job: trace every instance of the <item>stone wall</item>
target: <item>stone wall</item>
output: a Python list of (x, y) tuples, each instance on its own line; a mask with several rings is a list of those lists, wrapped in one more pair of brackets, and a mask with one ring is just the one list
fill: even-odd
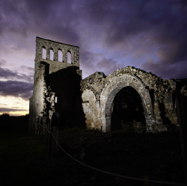
[(63, 60), (59, 62), (64, 62), (62, 63), (67, 64), (67, 53), (70, 52), (71, 54), (71, 64), (79, 65), (79, 48), (80, 47), (67, 44), (62, 43), (49, 40), (38, 37), (36, 39), (36, 54), (35, 58), (37, 59), (37, 58), (41, 59), (42, 57), (42, 49), (44, 48), (46, 51), (46, 56), (45, 60), (50, 60), (50, 51), (51, 49), (54, 53), (54, 56), (52, 61), (59, 61), (58, 50), (62, 51), (63, 56)]
[(45, 64), (39, 63), (41, 64), (38, 64), (37, 72), (37, 76), (35, 78), (35, 82), (34, 86), (33, 93), (32, 97), (30, 98), (29, 109), (29, 125), (28, 127), (30, 132), (32, 132), (32, 133), (36, 131), (36, 125), (35, 127), (36, 121), (36, 116), (41, 116), (41, 112), (43, 111), (44, 105), (44, 96), (43, 92), (44, 92), (46, 86), (45, 77), (45, 71), (46, 67)]
[[(179, 120), (176, 114), (178, 95), (187, 96), (187, 79), (179, 80), (173, 79), (169, 80), (165, 80), (151, 73), (149, 73), (137, 68), (129, 66), (115, 71), (111, 74), (107, 76), (102, 72), (96, 72), (83, 80), (82, 79), (82, 72), (79, 68), (79, 47), (37, 37), (36, 42), (35, 68), (33, 94), (30, 99), (29, 118), (29, 131), (37, 133), (38, 127), (37, 123), (43, 121), (42, 125), (50, 123), (53, 113), (58, 112), (63, 118), (64, 126), (69, 127), (83, 126), (85, 119), (87, 129), (98, 129), (104, 132), (108, 132), (111, 131), (113, 109), (115, 97), (120, 91), (131, 87), (139, 97), (141, 103), (141, 107), (145, 121), (146, 132), (150, 132), (167, 131), (171, 125), (178, 126)], [(142, 127), (140, 122), (133, 121), (133, 126), (136, 126), (136, 131), (138, 131), (137, 126)], [(71, 63), (68, 63), (67, 57), (69, 52), (71, 55)], [(59, 51), (62, 51), (63, 57), (61, 61), (58, 55)], [(44, 49), (46, 52), (46, 56), (42, 54)], [(54, 52), (53, 59), (49, 55)]]
[[(81, 104), (80, 81), (82, 78), (82, 72), (79, 68), (79, 47), (71, 45), (49, 40), (38, 37), (36, 37), (36, 44), (35, 67), (34, 81), (33, 94), (30, 99), (29, 114), (29, 132), (36, 132), (37, 128), (37, 123), (39, 117), (43, 117), (43, 120), (50, 120), (54, 112), (61, 112), (65, 110), (64, 107), (70, 110), (75, 107), (79, 111), (72, 111), (75, 113), (79, 112), (81, 116)], [(68, 102), (65, 107), (65, 102), (62, 101), (62, 95), (65, 101), (70, 100), (67, 95), (71, 95), (72, 99), (75, 104)], [(62, 51), (63, 56), (63, 60), (59, 62), (58, 50)], [(67, 55), (68, 51), (71, 55), (71, 63), (68, 63), (67, 59)], [(46, 50), (46, 57), (42, 56), (43, 48)], [(50, 54), (51, 49), (54, 53), (52, 61), (50, 55)], [(55, 103), (55, 96), (58, 101), (58, 103)], [(59, 107), (59, 101), (62, 104)], [(59, 86), (55, 86), (57, 81), (58, 85)], [(66, 74), (65, 76), (62, 74)]]
[[(137, 91), (141, 98), (144, 110), (144, 114), (146, 122), (146, 131), (148, 132), (167, 131), (168, 124), (178, 125), (178, 120), (176, 112), (175, 104), (175, 100), (177, 92), (182, 91), (186, 93), (184, 83), (180, 84), (181, 80), (165, 80), (151, 73), (148, 73), (140, 69), (129, 66), (125, 68), (119, 69), (106, 77), (103, 73), (97, 72), (93, 74), (81, 81), (82, 98), (83, 102), (82, 104), (86, 117), (86, 123), (88, 128), (93, 129), (98, 129), (107, 132), (111, 130), (111, 118), (112, 110), (111, 110), (113, 101), (117, 93), (122, 89), (129, 86), (133, 88)], [(177, 85), (181, 85), (178, 87), (177, 89)]]

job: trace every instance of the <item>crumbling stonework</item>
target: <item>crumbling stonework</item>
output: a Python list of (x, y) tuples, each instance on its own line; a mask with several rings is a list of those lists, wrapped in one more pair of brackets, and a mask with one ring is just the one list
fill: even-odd
[[(80, 47), (67, 44), (57, 42), (45, 39), (38, 37), (36, 39), (36, 55), (35, 62), (38, 58), (39, 62), (41, 58), (42, 60), (42, 50), (43, 48), (46, 49), (46, 59), (43, 60), (48, 62), (52, 61), (56, 61), (63, 62), (63, 63), (57, 65), (57, 63), (50, 63), (51, 65), (50, 72), (48, 73), (51, 73), (68, 66), (74, 65), (79, 66), (79, 48)], [(67, 61), (67, 53), (70, 52), (71, 54), (71, 64), (68, 64)], [(63, 55), (63, 61), (59, 61), (58, 51), (61, 50)], [(50, 60), (50, 51), (51, 49), (54, 53), (53, 60)]]
[[(37, 133), (39, 124), (43, 126), (43, 133), (45, 133), (45, 129), (51, 122), (52, 117), (54, 113), (58, 113), (61, 117), (62, 125), (67, 127), (78, 126), (80, 123), (85, 121), (87, 129), (97, 129), (106, 132), (111, 131), (112, 117), (118, 112), (113, 112), (115, 108), (115, 99), (121, 91), (129, 88), (129, 91), (135, 91), (135, 93), (129, 96), (135, 95), (140, 98), (132, 98), (135, 99), (139, 99), (141, 103), (138, 107), (133, 109), (138, 111), (143, 110), (141, 115), (142, 119), (137, 122), (135, 117), (132, 122), (132, 124), (135, 132), (142, 132), (145, 128), (147, 132), (152, 132), (167, 131), (170, 125), (179, 126), (179, 119), (176, 112), (177, 106), (177, 97), (180, 95), (187, 97), (187, 79), (179, 80), (172, 79), (170, 80), (165, 80), (151, 73), (129, 66), (115, 71), (111, 74), (107, 76), (102, 72), (97, 72), (82, 80), (82, 72), (79, 68), (79, 47), (44, 39), (37, 37), (36, 42), (35, 70), (33, 95), (30, 99), (29, 122), (29, 131)], [(121, 119), (120, 124), (123, 128), (129, 125), (124, 121), (125, 115)], [(62, 61), (59, 61), (58, 50), (63, 52), (63, 57)], [(67, 56), (67, 52), (71, 53), (71, 63), (68, 63)], [(42, 59), (42, 50), (46, 49), (46, 57)], [(54, 53), (53, 59), (51, 59), (50, 54), (51, 49)], [(123, 107), (127, 110), (128, 108), (124, 103)]]
[[(43, 122), (42, 123), (44, 129), (48, 123), (50, 123), (52, 116), (54, 112), (64, 113), (64, 115), (69, 114), (67, 110), (72, 110), (69, 112), (73, 112), (77, 115), (79, 114), (75, 113), (81, 109), (81, 102), (79, 97), (80, 91), (80, 81), (82, 78), (82, 71), (79, 70), (79, 47), (67, 44), (57, 42), (37, 37), (36, 40), (36, 47), (35, 66), (34, 83), (33, 94), (30, 99), (29, 118), (29, 131), (37, 133), (37, 122), (39, 121), (38, 117), (42, 117)], [(59, 62), (58, 50), (61, 50), (63, 54), (63, 61)], [(71, 53), (71, 63), (68, 63), (67, 58), (67, 52)], [(54, 51), (54, 56), (53, 60), (50, 60), (50, 50)], [(42, 51), (44, 47), (46, 51), (46, 55), (45, 58), (42, 58)], [(78, 110), (76, 111), (72, 111), (74, 107)], [(66, 115), (66, 120), (70, 119)], [(60, 85), (56, 84), (60, 81)], [(72, 96), (70, 99), (68, 95)], [(73, 102), (70, 102), (72, 98)], [(56, 98), (56, 103), (54, 102)], [(62, 76), (65, 74), (65, 77)]]
[[(133, 67), (127, 67), (125, 68), (119, 69), (106, 77), (103, 73), (97, 72), (93, 74), (81, 81), (81, 89), (82, 93), (83, 107), (86, 118), (86, 122), (87, 128), (94, 129), (98, 129), (108, 133), (111, 129), (111, 124), (112, 104), (115, 97), (118, 92), (125, 87), (132, 87), (137, 91), (141, 98), (143, 106), (146, 123), (146, 131), (149, 132), (163, 131), (167, 131), (167, 124), (173, 124), (178, 125), (178, 122), (175, 105), (175, 97), (177, 90), (177, 86), (181, 80), (165, 80), (155, 75)], [(186, 86), (180, 87), (182, 92), (186, 93), (184, 90)]]

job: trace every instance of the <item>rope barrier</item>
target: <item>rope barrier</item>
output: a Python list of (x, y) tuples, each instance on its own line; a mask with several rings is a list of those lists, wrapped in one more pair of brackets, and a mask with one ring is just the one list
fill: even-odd
[(44, 128), (48, 128), (43, 126), (44, 125), (38, 124), (39, 125)]
[(156, 181), (152, 180), (148, 180), (137, 178), (125, 176), (117, 174), (102, 170), (92, 167), (76, 159), (66, 152), (60, 145), (55, 138), (53, 134), (54, 133), (51, 133), (56, 143), (63, 152), (72, 159), (78, 163), (83, 165), (84, 166), (96, 171), (110, 175), (123, 178), (133, 180), (146, 182), (155, 183), (162, 184), (173, 185), (186, 186), (186, 184), (177, 183), (169, 182)]

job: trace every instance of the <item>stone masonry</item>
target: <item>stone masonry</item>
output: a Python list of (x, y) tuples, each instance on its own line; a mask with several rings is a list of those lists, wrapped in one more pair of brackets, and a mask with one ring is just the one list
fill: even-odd
[(86, 124), (87, 128), (92, 129), (98, 129), (107, 132), (111, 131), (111, 118), (112, 110), (111, 110), (113, 101), (117, 93), (122, 89), (129, 86), (133, 88), (137, 91), (141, 98), (143, 104), (144, 114), (146, 122), (146, 132), (150, 132), (167, 131), (168, 124), (178, 125), (178, 120), (176, 110), (176, 97), (177, 91), (181, 93), (186, 95), (186, 87), (187, 79), (184, 79), (182, 85), (180, 80), (165, 80), (151, 73), (148, 73), (140, 69), (133, 67), (129, 66), (125, 68), (119, 69), (106, 77), (103, 72), (97, 72), (93, 74), (81, 81), (82, 100), (83, 102), (82, 104), (86, 119)]
[[(33, 94), (30, 99), (29, 118), (29, 132), (36, 132), (37, 126), (38, 117), (42, 117), (44, 122), (44, 120), (47, 120), (50, 122), (52, 116), (55, 111), (62, 112), (68, 112), (63, 108), (65, 107), (71, 110), (74, 104), (67, 103), (68, 97), (69, 92), (75, 92), (72, 94), (78, 94), (74, 89), (70, 90), (71, 86), (66, 88), (66, 83), (65, 78), (61, 75), (65, 74), (69, 74), (70, 78), (66, 75), (66, 77), (70, 83), (75, 82), (79, 80), (76, 85), (80, 89), (80, 82), (83, 73), (79, 69), (79, 47), (67, 44), (57, 42), (37, 37), (36, 40), (36, 47), (35, 66), (34, 83)], [(63, 57), (63, 61), (59, 61), (58, 50), (62, 51)], [(68, 51), (71, 55), (71, 63), (67, 63), (67, 55)], [(46, 50), (46, 54), (45, 58), (42, 58), (42, 50), (44, 49)], [(52, 60), (50, 60), (51, 56), (50, 55), (50, 50), (52, 50), (54, 55)], [(61, 81), (61, 86), (55, 84), (55, 82)], [(66, 101), (66, 103), (62, 103), (62, 96)], [(65, 92), (59, 93), (60, 89), (63, 90), (63, 88)], [(58, 103), (55, 103), (55, 99), (58, 100)], [(61, 108), (59, 108), (58, 104), (61, 104)], [(62, 71), (64, 73), (58, 73)], [(58, 98), (57, 94), (58, 92)]]
[[(146, 128), (146, 132), (152, 132), (167, 131), (169, 125), (179, 126), (179, 123), (176, 110), (177, 95), (187, 96), (187, 79), (179, 80), (175, 79), (165, 80), (151, 73), (129, 66), (115, 71), (111, 74), (107, 76), (102, 72), (97, 72), (82, 80), (82, 72), (79, 68), (79, 47), (67, 44), (57, 42), (37, 37), (36, 43), (35, 69), (33, 94), (30, 99), (29, 118), (29, 131), (37, 133), (38, 127), (38, 122), (44, 127), (50, 123), (53, 113), (58, 111), (62, 116), (63, 125), (66, 127), (78, 126), (80, 122), (85, 122), (86, 128), (89, 129), (97, 129), (106, 132), (111, 132), (111, 127), (112, 107), (115, 97), (119, 91), (127, 87), (132, 87), (137, 92), (141, 99), (143, 107), (143, 113), (145, 118)], [(71, 55), (71, 63), (68, 63), (67, 56), (69, 52)], [(62, 61), (59, 61), (59, 49), (63, 55)], [(42, 58), (43, 54), (41, 52), (46, 49), (46, 54), (45, 58)], [(52, 60), (50, 55), (51, 51), (54, 53)]]

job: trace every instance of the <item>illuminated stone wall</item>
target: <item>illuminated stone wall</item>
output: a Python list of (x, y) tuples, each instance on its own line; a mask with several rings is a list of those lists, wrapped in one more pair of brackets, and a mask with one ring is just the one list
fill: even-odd
[(111, 131), (111, 121), (113, 105), (113, 102), (119, 91), (127, 87), (130, 87), (134, 89), (140, 97), (142, 104), (146, 125), (146, 132), (152, 132), (167, 131), (170, 125), (179, 126), (179, 120), (176, 111), (177, 103), (177, 96), (180, 95), (187, 96), (187, 79), (179, 80), (173, 79), (169, 80), (165, 80), (155, 75), (133, 67), (126, 67), (115, 71), (106, 77), (103, 72), (97, 72), (82, 80), (82, 72), (79, 68), (79, 47), (67, 44), (57, 42), (37, 37), (36, 43), (35, 69), (33, 94), (30, 99), (29, 118), (29, 132), (33, 132), (37, 133), (37, 121), (43, 120), (43, 123), (49, 123), (54, 112), (57, 112), (61, 114), (65, 127), (73, 127), (86, 125), (87, 129), (97, 129), (106, 132)]
[(179, 92), (185, 89), (184, 93), (186, 94), (186, 87), (183, 81), (182, 85), (180, 80), (165, 80), (155, 75), (133, 67), (126, 67), (113, 72), (113, 73), (106, 77), (102, 72), (97, 72), (82, 80), (81, 85), (83, 105), (84, 112), (86, 117), (86, 122), (87, 128), (92, 129), (98, 129), (107, 132), (111, 131), (111, 124), (112, 104), (115, 97), (118, 92), (124, 88), (129, 86), (136, 90), (140, 96), (142, 101), (144, 113), (146, 124), (146, 132), (150, 132), (167, 131), (168, 125), (179, 125), (178, 120), (176, 112), (176, 97), (177, 91)]
[[(62, 98), (67, 101), (71, 99), (67, 95), (71, 95), (74, 102), (81, 105), (81, 101), (77, 101), (77, 97), (73, 95), (75, 94), (80, 94), (80, 81), (82, 78), (82, 72), (79, 68), (79, 47), (54, 41), (49, 40), (38, 37), (36, 39), (35, 71), (34, 78), (33, 96), (30, 98), (29, 119), (29, 132), (36, 132), (37, 128), (36, 123), (36, 117), (48, 117), (50, 120), (52, 115), (55, 111), (61, 112), (65, 110), (64, 107), (65, 102), (62, 103)], [(68, 101), (66, 104), (70, 111), (74, 105)], [(58, 103), (54, 104), (55, 95), (58, 100)], [(59, 50), (63, 56), (60, 62)], [(61, 101), (63, 110), (59, 105)], [(70, 58), (68, 61), (68, 52)], [(59, 84), (56, 87), (56, 81)], [(79, 95), (79, 100), (82, 97)], [(67, 74), (66, 75), (65, 78), (63, 74)], [(76, 104), (76, 108), (78, 107)], [(60, 93), (58, 92), (63, 91)]]

